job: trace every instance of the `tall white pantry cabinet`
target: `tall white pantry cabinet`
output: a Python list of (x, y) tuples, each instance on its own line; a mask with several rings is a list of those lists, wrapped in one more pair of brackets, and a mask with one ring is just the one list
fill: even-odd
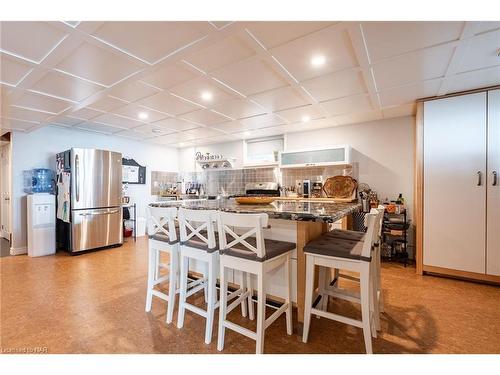
[(423, 271), (435, 272), (488, 280), (488, 275), (500, 277), (500, 97), (500, 88), (495, 90), (479, 92), (426, 101), (423, 104), (423, 132), (420, 137), (423, 142), (421, 162), (422, 174), (422, 189), (421, 202), (423, 231), (422, 236), (422, 255)]

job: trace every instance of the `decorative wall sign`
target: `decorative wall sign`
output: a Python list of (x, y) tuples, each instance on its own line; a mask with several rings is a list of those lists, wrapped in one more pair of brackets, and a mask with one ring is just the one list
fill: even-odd
[(122, 182), (132, 184), (146, 184), (146, 167), (139, 164), (133, 159), (128, 159), (122, 158)]
[(196, 161), (219, 161), (224, 160), (224, 158), (222, 154), (212, 154), (208, 152), (204, 153), (198, 151), (197, 153), (196, 151), (195, 157)]

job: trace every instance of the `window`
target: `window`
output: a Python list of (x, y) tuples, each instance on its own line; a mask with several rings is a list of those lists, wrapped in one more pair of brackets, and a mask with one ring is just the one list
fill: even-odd
[(244, 165), (263, 165), (278, 164), (278, 153), (284, 150), (284, 136), (276, 136), (274, 137), (270, 137), (247, 140), (244, 143)]

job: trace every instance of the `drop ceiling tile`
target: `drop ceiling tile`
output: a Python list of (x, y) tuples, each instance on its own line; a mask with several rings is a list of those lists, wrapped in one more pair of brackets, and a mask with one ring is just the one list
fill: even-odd
[(432, 46), (451, 41), (458, 40), (464, 27), (464, 22), (460, 21), (456, 22), (426, 22), (420, 21), (410, 22), (406, 21), (402, 22), (383, 22), (363, 22), (362, 25), (369, 54), (372, 62), (376, 62), (382, 59), (423, 48)]
[(71, 127), (82, 123), (86, 120), (74, 118), (65, 116), (65, 117), (56, 118), (55, 120), (51, 121), (51, 124), (64, 125), (62, 126)]
[(155, 137), (170, 134), (175, 133), (175, 130), (170, 129), (160, 126), (152, 124), (147, 124), (145, 125), (144, 125), (134, 129), (134, 132), (138, 132), (148, 137)]
[(286, 86), (287, 82), (266, 62), (257, 57), (253, 57), (222, 68), (213, 72), (213, 76), (244, 95), (249, 95), (281, 87)]
[[(269, 51), (297, 80), (301, 81), (343, 69), (355, 67), (359, 65), (347, 29), (335, 25), (280, 46)], [(311, 59), (315, 56), (323, 56), (326, 62), (321, 66), (312, 66)]]
[(28, 110), (27, 109), (10, 106), (6, 110), (3, 114), (4, 117), (6, 117), (28, 121), (44, 122), (53, 115), (45, 113), (36, 111)]
[(162, 89), (168, 89), (172, 87), (188, 81), (200, 76), (201, 72), (196, 72), (188, 68), (187, 64), (167, 62), (160, 65), (150, 72), (141, 78), (141, 80)]
[(47, 96), (33, 93), (29, 92), (24, 92), (18, 99), (13, 102), (14, 105), (20, 106), (50, 113), (55, 114), (60, 112), (70, 107), (72, 103)]
[(209, 110), (198, 110), (182, 115), (181, 118), (186, 120), (195, 122), (204, 125), (208, 126), (229, 121), (231, 120), (226, 117), (222, 116)]
[(17, 131), (29, 131), (39, 125), (36, 123), (14, 119), (1, 119), (2, 127), (2, 129), (7, 129)]
[(2, 21), (0, 26), (1, 28), (1, 49), (38, 63), (55, 47), (67, 34), (45, 22), (35, 21)]
[(90, 108), (86, 107), (81, 109), (80, 109), (69, 114), (70, 117), (73, 117), (81, 119), (89, 120), (94, 118), (103, 114), (103, 112), (94, 110)]
[(309, 120), (313, 120), (319, 118), (324, 117), (324, 114), (319, 110), (315, 108), (311, 105), (306, 105), (308, 106), (304, 106), (286, 110), (281, 111), (276, 113), (290, 122), (297, 122), (302, 121), (305, 116), (309, 117)]
[(212, 26), (207, 22), (162, 21), (115, 21), (113, 22), (106, 22), (94, 31), (93, 35), (133, 55), (152, 63), (203, 37), (213, 30)]
[(60, 97), (75, 101), (80, 101), (102, 90), (102, 87), (76, 78), (55, 72), (49, 71), (38, 81), (32, 86), (32, 89), (41, 92)]
[(214, 110), (235, 119), (244, 118), (263, 114), (267, 111), (260, 106), (248, 100), (242, 99), (234, 99), (236, 100), (229, 101), (215, 107), (214, 106)]
[(374, 110), (376, 111), (363, 112), (348, 114), (335, 117), (334, 119), (338, 125), (356, 124), (359, 123), (375, 121), (383, 119), (382, 111), (378, 110)]
[[(138, 105), (134, 103), (131, 103), (114, 111), (114, 113), (136, 120), (140, 120), (140, 121), (149, 123), (161, 120), (169, 117), (169, 115), (146, 107)], [(140, 113), (145, 113), (148, 117), (145, 119), (140, 119), (139, 116)]]
[(450, 93), (464, 91), (483, 87), (487, 87), (496, 85), (500, 85), (500, 66), (496, 67), (463, 73), (452, 76), (447, 79), (448, 91)]
[(238, 141), (236, 140), (240, 139), (236, 137), (231, 135), (219, 135), (215, 137), (199, 138), (195, 140), (194, 139), (194, 143), (199, 146), (199, 145), (214, 144), (230, 142)]
[(91, 131), (104, 134), (112, 134), (117, 132), (123, 130), (122, 128), (112, 126), (104, 124), (91, 122), (86, 122), (76, 126), (76, 128), (84, 130)]
[(336, 126), (338, 125), (333, 118), (327, 118), (325, 119), (321, 119), (313, 120), (308, 123), (296, 123), (283, 126), (284, 132), (286, 133), (299, 132), (308, 131)]
[(220, 136), (222, 133), (219, 131), (213, 129), (205, 128), (196, 128), (198, 129), (189, 130), (179, 133), (177, 133), (179, 141), (190, 141), (201, 138), (210, 137)]
[(246, 126), (237, 121), (230, 121), (232, 122), (227, 122), (211, 126), (211, 128), (217, 129), (226, 133), (232, 133), (241, 132), (247, 130), (248, 130), (248, 126)]
[(12, 85), (16, 85), (32, 70), (31, 66), (25, 63), (21, 60), (10, 56), (0, 52), (0, 81)]
[(378, 90), (430, 79), (444, 77), (456, 47), (450, 44), (446, 45), (429, 48), (406, 54), (390, 60), (386, 60), (373, 66), (373, 70), (376, 83)]
[(90, 43), (84, 42), (73, 52), (67, 57), (61, 61), (57, 67), (60, 70), (102, 85), (110, 86), (145, 67), (145, 65), (130, 57), (117, 51), (100, 48)]
[(416, 103), (407, 103), (409, 104), (404, 104), (399, 106), (384, 108), (382, 109), (383, 117), (386, 118), (390, 118), (406, 116), (414, 116), (416, 113)]
[(136, 101), (155, 94), (161, 92), (161, 90), (152, 87), (140, 81), (134, 81), (130, 83), (122, 84), (114, 88), (110, 91), (111, 95), (116, 97), (130, 102), (134, 102)]
[[(170, 89), (170, 92), (174, 94), (204, 106), (213, 106), (233, 99), (237, 97), (235, 93), (231, 92), (231, 93), (218, 87), (218, 86), (213, 80), (204, 77), (200, 77), (177, 86)], [(209, 100), (203, 100), (201, 96), (203, 93), (210, 93), (213, 97)]]
[(480, 24), (477, 30), (476, 31), (476, 35), (482, 33), (495, 30), (500, 29), (500, 21), (482, 21), (484, 22), (480, 22)]
[(348, 71), (339, 72), (312, 79), (301, 83), (301, 84), (317, 101), (323, 101), (367, 92), (367, 90), (362, 71), (358, 70), (346, 70)]
[(251, 96), (251, 98), (257, 102), (262, 105), (267, 109), (271, 111), (277, 111), (290, 108), (306, 105), (309, 103), (304, 97), (305, 93), (303, 95), (297, 90), (301, 90), (299, 89), (289, 86), (273, 90), (268, 91)]
[(134, 128), (145, 124), (139, 121), (138, 121), (108, 113), (92, 119), (92, 122), (102, 123), (118, 127), (127, 129), (128, 128)]
[(174, 134), (170, 134), (163, 136), (156, 137), (149, 140), (148, 141), (156, 144), (165, 145), (171, 145), (179, 142), (179, 134), (182, 134), (180, 133), (172, 133)]
[(111, 111), (126, 105), (129, 103), (125, 101), (111, 96), (106, 96), (102, 98), (95, 101), (88, 106), (92, 109), (93, 109), (105, 112)]
[(255, 52), (247, 37), (239, 35), (232, 35), (220, 41), (219, 41), (189, 55), (185, 59), (185, 60), (206, 72), (210, 72), (216, 69), (249, 57), (255, 54)]
[(379, 92), (379, 95), (382, 107), (406, 104), (421, 98), (436, 96), (443, 80), (439, 79), (437, 80), (427, 81), (415, 84), (390, 89)]
[(248, 118), (240, 119), (238, 122), (245, 126), (246, 129), (254, 129), (280, 125), (286, 122), (283, 119), (273, 114), (266, 114), (262, 115), (254, 116)]
[(248, 131), (236, 133), (232, 135), (241, 139), (248, 139), (264, 137), (284, 134), (284, 127), (282, 126), (272, 126), (274, 127), (269, 127), (260, 129), (256, 129), (249, 132)]
[(170, 118), (172, 119), (167, 119), (152, 123), (153, 126), (157, 126), (167, 128), (165, 129), (170, 129), (174, 131), (183, 131), (197, 128), (200, 126), (198, 125), (190, 122), (175, 118)]
[(459, 72), (463, 72), (500, 65), (500, 57), (498, 56), (500, 43), (500, 30), (491, 32), (474, 37), (468, 40), (468, 44), (467, 53), (464, 54), (459, 71)]
[(297, 21), (282, 21), (270, 22), (264, 21), (266, 22), (253, 22), (248, 28), (255, 37), (268, 48), (272, 48), (279, 45), (292, 40), (309, 34), (333, 24), (332, 22), (319, 22), (315, 21), (311, 22)]
[(153, 133), (149, 134), (138, 132), (134, 130), (123, 130), (113, 134), (116, 136), (123, 137), (129, 139), (140, 141), (148, 139), (158, 135), (158, 134)]
[(374, 110), (368, 95), (357, 95), (348, 97), (336, 99), (330, 101), (322, 102), (321, 105), (326, 111), (330, 116), (335, 116), (352, 113), (361, 112), (368, 112)]
[(137, 102), (137, 104), (143, 105), (162, 112), (174, 115), (178, 115), (199, 109), (200, 107), (194, 104), (181, 99), (174, 96), (166, 92), (162, 92), (149, 97), (148, 97)]

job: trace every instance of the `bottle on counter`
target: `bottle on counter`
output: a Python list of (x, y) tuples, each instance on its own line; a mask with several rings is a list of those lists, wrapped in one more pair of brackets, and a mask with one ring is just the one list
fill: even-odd
[(396, 201), (397, 204), (404, 205), (405, 200), (403, 196), (402, 197), (402, 193), (399, 193), (399, 195)]

